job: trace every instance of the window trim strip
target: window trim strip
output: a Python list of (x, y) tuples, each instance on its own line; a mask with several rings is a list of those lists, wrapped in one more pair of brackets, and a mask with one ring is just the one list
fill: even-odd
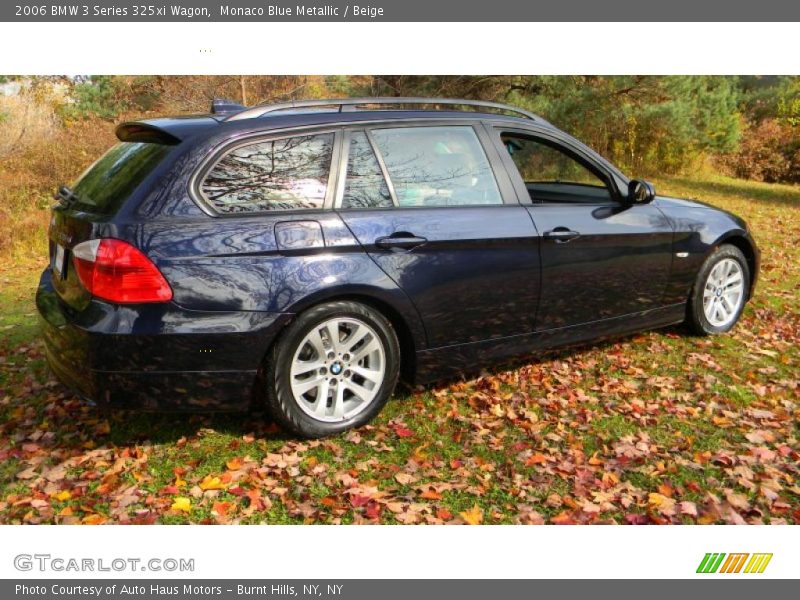
[(335, 211), (341, 208), (346, 184), (347, 176), (351, 134), (351, 130), (345, 130), (340, 132), (341, 141), (339, 146), (340, 152), (336, 171), (337, 178), (334, 197), (331, 206)]
[(363, 129), (364, 132), (376, 158), (388, 188), (394, 208), (400, 208), (393, 182), (390, 176), (382, 154), (379, 150), (370, 129)]

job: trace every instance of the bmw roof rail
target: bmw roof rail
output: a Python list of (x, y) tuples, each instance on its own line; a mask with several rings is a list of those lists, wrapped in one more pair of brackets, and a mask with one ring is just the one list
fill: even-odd
[(415, 105), (448, 106), (491, 109), (497, 111), (502, 111), (542, 123), (547, 123), (544, 119), (529, 111), (505, 104), (485, 101), (462, 99), (415, 97), (360, 97), (356, 98), (321, 99), (317, 100), (300, 100), (271, 104), (263, 104), (245, 109), (235, 113), (225, 119), (229, 121), (261, 117), (273, 113), (298, 109), (331, 108), (338, 112), (345, 112), (354, 111), (361, 107), (369, 107)]

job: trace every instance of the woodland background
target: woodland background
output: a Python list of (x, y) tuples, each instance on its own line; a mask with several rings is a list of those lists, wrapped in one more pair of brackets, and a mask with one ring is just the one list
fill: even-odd
[(800, 77), (634, 76), (378, 76), (104, 76), (0, 77), (0, 227), (13, 228), (14, 236), (0, 234), (0, 250), (40, 238), (54, 182), (71, 182), (93, 158), (114, 142), (113, 125), (122, 118), (208, 112), (212, 98), (224, 97), (247, 105), (288, 99), (357, 96), (438, 96), (499, 101), (532, 110), (574, 135), (636, 177), (713, 173), (762, 182), (800, 183)]

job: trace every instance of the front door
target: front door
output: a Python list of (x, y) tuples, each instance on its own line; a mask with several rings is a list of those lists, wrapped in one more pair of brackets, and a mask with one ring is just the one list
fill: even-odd
[(670, 274), (673, 231), (666, 217), (654, 205), (632, 205), (617, 193), (610, 179), (599, 166), (551, 140), (504, 131), (501, 135), (502, 146), (511, 157), (515, 171), (512, 175), (521, 179), (531, 200), (528, 209), (541, 236), (542, 289), (536, 329), (543, 330), (584, 324), (631, 314), (661, 306), (663, 294)]

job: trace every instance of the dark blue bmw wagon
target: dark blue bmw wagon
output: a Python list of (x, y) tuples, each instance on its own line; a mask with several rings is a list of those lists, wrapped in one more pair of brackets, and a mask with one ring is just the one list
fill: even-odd
[(759, 253), (745, 223), (734, 215), (698, 202), (658, 196), (649, 182), (631, 179), (579, 141), (529, 112), (496, 103), (428, 98), (365, 98), (297, 102), (248, 108), (216, 100), (210, 115), (127, 122), (116, 128), (119, 141), (70, 187), (60, 187), (49, 227), (50, 263), (41, 276), (37, 299), (49, 363), (58, 378), (85, 397), (105, 406), (137, 410), (237, 410), (261, 402), (282, 426), (304, 437), (324, 436), (366, 423), (381, 410), (400, 377), (420, 383), (465, 372), (514, 355), (686, 321), (698, 334), (724, 333), (734, 326), (754, 289)]

